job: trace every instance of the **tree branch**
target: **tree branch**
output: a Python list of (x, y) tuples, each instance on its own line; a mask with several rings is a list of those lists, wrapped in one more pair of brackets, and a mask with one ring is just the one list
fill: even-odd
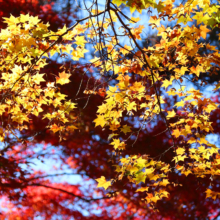
[(64, 190), (60, 188), (58, 188), (51, 186), (46, 185), (42, 184), (34, 183), (27, 186), (36, 186), (43, 187), (59, 191), (67, 194), (80, 199), (86, 202), (96, 201), (97, 200), (108, 199), (111, 197), (108, 197), (94, 198), (88, 199), (83, 197), (75, 194), (71, 192)]

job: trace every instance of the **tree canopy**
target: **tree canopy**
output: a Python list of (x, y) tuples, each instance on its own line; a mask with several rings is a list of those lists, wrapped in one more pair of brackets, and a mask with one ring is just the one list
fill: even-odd
[[(1, 13), (0, 52), (0, 116), (0, 135), (1, 143), (0, 158), (1, 180), (0, 189), (3, 206), (1, 211), (2, 219), (33, 219), (38, 216), (48, 219), (169, 219), (213, 219), (219, 217), (219, 173), (220, 154), (218, 146), (213, 140), (219, 133), (219, 102), (218, 97), (220, 85), (219, 76), (219, 44), (220, 7), (218, 3), (207, 0), (200, 0), (177, 2), (168, 0), (162, 1), (108, 0), (104, 2), (94, 1), (77, 6), (81, 12), (71, 18), (69, 7), (66, 14), (56, 14), (50, 4), (41, 5), (36, 1), (11, 0), (0, 4), (16, 6), (13, 13), (9, 7)], [(57, 173), (51, 173), (39, 168), (33, 168), (32, 164), (47, 159), (53, 161)], [(63, 176), (80, 176), (84, 184), (78, 184), (50, 179)], [(147, 34), (146, 30), (154, 31), (154, 38)], [(34, 14), (32, 7), (37, 9)], [(66, 172), (67, 167), (72, 173)]]

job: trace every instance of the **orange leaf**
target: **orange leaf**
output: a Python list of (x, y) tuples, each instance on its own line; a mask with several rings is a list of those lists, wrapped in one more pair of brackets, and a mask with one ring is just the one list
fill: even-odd
[(59, 77), (56, 77), (56, 82), (62, 85), (66, 84), (70, 82), (69, 78), (71, 75), (72, 74), (67, 74), (63, 71), (62, 73), (59, 73)]

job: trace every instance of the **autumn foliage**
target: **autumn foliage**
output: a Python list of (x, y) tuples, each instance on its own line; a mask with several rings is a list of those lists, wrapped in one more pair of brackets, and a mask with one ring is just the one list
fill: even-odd
[[(0, 112), (1, 118), (0, 137), (1, 141), (0, 160), (1, 179), (0, 190), (2, 219), (34, 219), (39, 216), (44, 219), (199, 219), (213, 219), (219, 217), (219, 179), (220, 153), (217, 145), (211, 138), (219, 134), (219, 101), (217, 96), (220, 86), (219, 77), (220, 53), (215, 43), (210, 43), (210, 36), (216, 33), (218, 39), (220, 35), (215, 32), (220, 26), (220, 5), (207, 0), (188, 1), (176, 4), (169, 0), (162, 1), (106, 0), (103, 9), (97, 1), (90, 7), (86, 7), (87, 16), (71, 20), (65, 16), (58, 16), (50, 4), (40, 6), (37, 1), (11, 1), (1, 2), (3, 7), (16, 9), (12, 12), (1, 10), (0, 55)], [(145, 31), (146, 27), (157, 32), (156, 41), (143, 42), (147, 37)], [(39, 166), (40, 162), (53, 163), (54, 167), (49, 171)], [(143, 25), (142, 17), (149, 15), (149, 21)], [(80, 176), (80, 183), (72, 182), (75, 176)], [(212, 94), (206, 92), (206, 88), (211, 89)], [(128, 9), (132, 15), (128, 16)]]

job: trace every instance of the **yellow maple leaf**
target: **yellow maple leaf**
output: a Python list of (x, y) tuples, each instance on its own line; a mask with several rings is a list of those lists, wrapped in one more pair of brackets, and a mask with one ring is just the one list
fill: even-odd
[(20, 22), (18, 17), (14, 17), (12, 14), (10, 17), (11, 18), (3, 17), (4, 21), (5, 19), (4, 23), (8, 23), (8, 25), (15, 24), (16, 24)]
[(188, 171), (182, 171), (182, 173), (186, 176), (187, 176), (193, 172), (190, 170), (186, 170)]
[(180, 155), (176, 156), (172, 159), (177, 163), (180, 161), (184, 161), (185, 157), (186, 158), (188, 157), (185, 155)]
[(206, 25), (201, 25), (200, 28), (200, 34), (202, 38), (206, 39), (206, 36), (209, 31), (210, 33), (210, 30), (206, 28)]
[(153, 172), (154, 174), (155, 169), (151, 167), (152, 168), (145, 169), (145, 174), (149, 175), (148, 176), (152, 174)]
[(129, 103), (127, 107), (127, 111), (130, 111), (135, 110), (136, 112), (136, 104), (133, 100), (133, 102)]
[(178, 154), (176, 155), (181, 155), (185, 153), (185, 149), (180, 147), (179, 147), (174, 151)]
[(114, 141), (109, 144), (113, 145), (116, 150), (120, 145), (120, 140), (118, 139), (114, 139), (112, 140)]
[(68, 126), (67, 126), (66, 130), (73, 132), (74, 130), (78, 129), (76, 126), (72, 125)]
[(215, 200), (217, 196), (218, 198), (220, 195), (220, 193), (212, 191), (211, 189), (207, 189), (206, 192), (206, 198), (210, 197)]
[(20, 112), (18, 113), (17, 114), (12, 116), (12, 120), (20, 124), (22, 124), (24, 121), (29, 122), (29, 119), (27, 115), (23, 113)]
[(110, 185), (111, 187), (111, 181), (106, 181), (105, 177), (104, 176), (100, 176), (102, 177), (95, 180), (98, 182), (98, 186), (96, 187), (101, 187), (105, 188), (105, 191)]
[(168, 86), (172, 85), (173, 78), (172, 80), (172, 78), (169, 80), (165, 79), (163, 82), (162, 87), (165, 87), (165, 90)]
[(178, 107), (182, 107), (186, 104), (185, 103), (182, 99), (181, 101), (176, 103), (174, 106)]
[(202, 66), (201, 65), (197, 65), (195, 68), (194, 66), (189, 69), (191, 70), (190, 74), (195, 73), (197, 77), (199, 77), (201, 72), (203, 72), (204, 71)]
[(148, 192), (147, 197), (144, 198), (148, 201), (146, 202), (149, 203), (154, 202), (155, 203), (160, 199), (159, 196), (155, 196), (151, 193), (149, 193)]
[(168, 113), (167, 117), (170, 118), (174, 117), (176, 114), (174, 110), (166, 112)]
[(121, 127), (121, 132), (122, 132), (126, 134), (129, 132), (131, 132), (131, 128), (130, 130), (131, 127), (126, 125), (123, 125), (122, 129)]
[(157, 26), (160, 26), (160, 20), (162, 20), (156, 17), (158, 16), (151, 16), (149, 22), (151, 24), (153, 24)]
[(177, 24), (181, 23), (181, 22), (185, 25), (189, 22), (193, 20), (191, 18), (188, 14), (184, 15), (186, 14), (182, 14), (178, 17)]
[(102, 105), (98, 107), (97, 113), (98, 113), (102, 114), (107, 112), (108, 108), (106, 104), (103, 103)]
[(136, 23), (141, 20), (138, 16), (137, 18), (135, 17), (131, 17), (131, 18), (130, 22), (135, 23)]
[(113, 142), (111, 142), (111, 145), (113, 145), (115, 150), (118, 150), (116, 149), (120, 150), (124, 150), (125, 148), (125, 143), (124, 142), (120, 142), (120, 140), (118, 139), (113, 139)]
[(33, 16), (29, 16), (29, 23), (33, 25), (37, 25), (41, 20), (36, 16), (35, 17)]
[(159, 185), (165, 186), (171, 183), (167, 180), (169, 179), (163, 179), (162, 182), (159, 183)]
[(173, 134), (177, 139), (181, 134), (179, 129), (175, 129), (174, 131), (173, 129)]
[(69, 77), (72, 75), (70, 74), (65, 73), (65, 71), (61, 72), (63, 73), (59, 73), (59, 77), (56, 77), (56, 82), (62, 85), (66, 84), (70, 82)]
[(146, 178), (146, 174), (142, 172), (138, 173), (137, 173), (134, 179), (135, 179), (137, 185), (138, 184), (141, 182), (145, 183)]
[(51, 130), (55, 133), (60, 130), (62, 130), (63, 127), (61, 125), (61, 127), (56, 124), (54, 124), (50, 126), (50, 130)]
[(22, 23), (26, 23), (24, 22), (29, 21), (30, 15), (29, 17), (29, 13), (25, 15), (23, 14), (20, 15), (20, 22)]
[(148, 191), (149, 187), (142, 187), (138, 189), (137, 188), (136, 192), (143, 192)]
[(43, 78), (44, 74), (41, 74), (37, 73), (37, 74), (32, 76), (32, 80), (37, 84), (41, 84), (40, 83), (45, 81)]
[(136, 161), (137, 164), (141, 169), (145, 167), (147, 160), (141, 157), (139, 157)]
[(95, 127), (101, 125), (99, 126), (104, 127), (106, 123), (104, 115), (98, 115), (98, 117), (92, 122), (95, 122)]
[(88, 42), (86, 41), (84, 36), (76, 36), (75, 39), (76, 40), (75, 44), (82, 46), (86, 45), (84, 44)]
[(75, 49), (77, 50), (73, 50), (71, 54), (73, 56), (72, 59), (77, 61), (81, 58), (84, 58), (84, 54), (89, 51), (87, 50), (86, 49), (82, 47), (80, 49), (80, 46)]
[(168, 199), (169, 192), (165, 191), (167, 190), (161, 189), (160, 189), (158, 193), (160, 198), (165, 197), (167, 197)]

